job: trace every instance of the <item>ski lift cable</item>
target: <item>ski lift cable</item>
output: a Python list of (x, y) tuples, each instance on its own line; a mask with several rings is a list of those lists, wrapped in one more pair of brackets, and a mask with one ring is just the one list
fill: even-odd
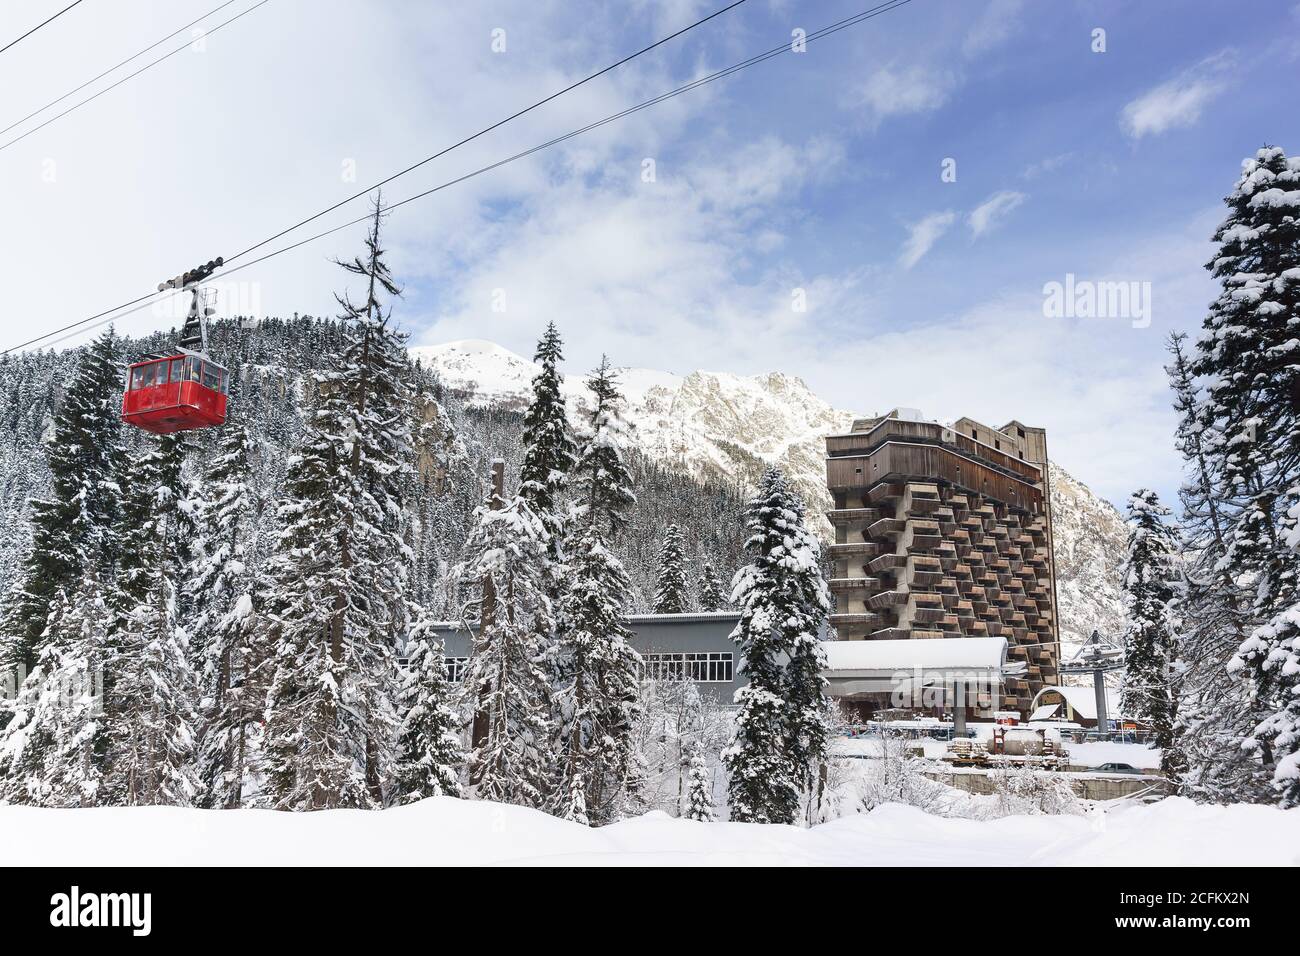
[[(518, 112), (467, 138), (459, 143), (445, 149), (401, 172), (387, 178), (374, 186), (369, 187), (365, 190), (310, 217), (291, 227), (276, 234), (261, 242), (242, 251), (238, 255), (243, 256), (283, 236), (289, 232), (324, 215), (344, 204), (367, 194), (376, 188), (390, 182), (397, 177), (413, 170), (439, 156), (444, 155), (451, 150), (480, 136), (502, 125), (519, 116), (548, 102), (565, 93), (582, 85), (651, 50), (697, 27), (746, 2), (746, 0), (734, 0), (734, 2), (695, 22), (679, 30), (674, 33), (660, 39), (646, 47), (627, 56), (613, 64), (567, 87), (563, 90), (557, 92), (525, 109)], [(38, 336), (32, 339), (10, 348), (0, 351), (0, 355), (8, 354), (12, 352), (46, 340), (69, 330), (88, 325), (93, 322), (96, 325), (90, 325), (90, 329), (97, 328), (110, 322), (116, 317), (110, 314), (119, 312), (119, 310), (129, 310), (120, 314), (124, 315), (128, 315), (140, 310), (132, 307), (153, 298), (156, 293), (150, 293), (121, 304), (115, 307), (96, 314), (85, 319), (70, 324), (54, 330), (44, 335)], [(294, 248), (302, 243), (298, 243), (286, 248), (284, 251)], [(118, 85), (131, 77), (128, 76), (114, 85)], [(43, 126), (58, 118), (56, 115)], [(223, 26), (232, 21), (228, 20), (218, 26)], [(243, 13), (249, 12), (256, 7), (251, 7)], [(261, 3), (256, 5), (259, 6), (268, 0), (261, 0)], [(97, 96), (108, 90), (106, 89), (95, 95)], [(33, 129), (23, 136), (36, 131)], [(66, 337), (55, 340), (57, 341), (63, 341)], [(0, 151), (7, 147), (0, 146)], [(225, 260), (228, 262), (235, 257)], [(355, 224), (349, 223), (344, 226)], [(239, 16), (243, 16), (242, 12)], [(174, 53), (179, 51), (171, 51)], [(325, 233), (321, 236), (329, 234)], [(231, 20), (239, 18), (236, 17)]]
[(417, 169), (598, 78), (743, 4), (747, 0), (733, 0), (733, 2), (698, 20), (561, 89), (387, 177), (265, 239), (227, 258), (226, 262), (232, 262), (298, 229), (359, 198), (366, 196), (385, 185)]
[[(0, 146), (1, 152), (100, 97), (175, 55), (192, 47), (192, 40), (186, 43), (172, 50), (135, 71), (123, 77), (101, 90), (69, 107)], [(271, 0), (259, 0), (255, 4), (206, 31), (205, 36), (209, 36), (224, 27), (238, 20), (269, 2)]]
[(130, 56), (71, 90), (4, 128), (0, 130), (0, 135), (4, 134), (51, 108), (71, 96), (100, 80), (181, 33), (189, 29), (228, 6), (236, 2), (236, 0), (227, 0), (212, 10), (153, 43), (149, 46)]
[(9, 43), (0, 49), (0, 54), (2, 54), (24, 39), (30, 36), (79, 4), (83, 0), (73, 0), (75, 1), (59, 11), (44, 21)]
[[(729, 76), (791, 50), (791, 44), (787, 42), (731, 66), (699, 78), (670, 91), (506, 158), (482, 167), (384, 207), (385, 211), (390, 211), (548, 148), (680, 95)], [(0, 355), (7, 354), (67, 332), (53, 344), (102, 326), (148, 307), (157, 293), (149, 294), (1, 351)], [(226, 268), (216, 275), (220, 278), (231, 275), (320, 239), (370, 220), (371, 213), (361, 216), (274, 250), (232, 268)], [(805, 42), (821, 39), (907, 4), (912, 0), (890, 0), (807, 35)], [(239, 254), (244, 256), (256, 246)], [(176, 294), (176, 290), (168, 290), (168, 294)]]

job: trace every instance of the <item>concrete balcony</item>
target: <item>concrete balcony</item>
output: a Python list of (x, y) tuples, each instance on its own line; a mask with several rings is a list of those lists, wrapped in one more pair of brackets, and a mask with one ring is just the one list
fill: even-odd
[(879, 552), (879, 545), (872, 542), (857, 542), (834, 543), (825, 547), (828, 555), (832, 560), (856, 557), (870, 558)]
[(873, 590), (880, 585), (878, 579), (871, 577), (840, 577), (828, 579), (828, 584), (833, 592), (838, 593)]
[(833, 526), (851, 526), (857, 524), (865, 524), (876, 520), (880, 517), (878, 509), (870, 508), (846, 508), (842, 509), (833, 509), (825, 512), (827, 518)]

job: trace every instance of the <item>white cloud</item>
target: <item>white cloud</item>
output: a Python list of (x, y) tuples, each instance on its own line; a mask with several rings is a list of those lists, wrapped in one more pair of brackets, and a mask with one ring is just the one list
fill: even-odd
[(956, 219), (955, 214), (952, 210), (939, 213), (933, 213), (908, 226), (909, 236), (899, 260), (901, 266), (905, 269), (910, 269), (926, 255), (934, 245), (948, 230)]
[(915, 65), (899, 71), (891, 66), (876, 70), (858, 89), (857, 101), (867, 112), (869, 122), (874, 126), (889, 117), (903, 115), (930, 112), (942, 106), (955, 86), (955, 79), (948, 73)]
[(1120, 125), (1129, 136), (1135, 139), (1151, 134), (1159, 134), (1174, 128), (1190, 126), (1197, 122), (1205, 106), (1229, 85), (1234, 61), (1232, 51), (1223, 51), (1204, 60), (1129, 102), (1121, 112)]
[(1047, 157), (1027, 165), (1021, 175), (1025, 180), (1033, 180), (1060, 169), (1074, 157), (1072, 151)]
[(996, 225), (1024, 202), (1027, 198), (1026, 194), (1015, 191), (999, 191), (973, 210), (968, 217), (967, 222), (974, 238), (978, 238)]
[(973, 57), (996, 48), (1006, 41), (1020, 26), (1019, 14), (1024, 5), (1023, 0), (992, 0), (983, 9), (981, 14), (963, 41), (962, 49), (966, 56)]

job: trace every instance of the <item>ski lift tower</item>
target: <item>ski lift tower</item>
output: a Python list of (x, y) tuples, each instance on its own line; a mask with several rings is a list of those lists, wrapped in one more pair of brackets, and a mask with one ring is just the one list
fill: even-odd
[(1118, 670), (1125, 666), (1124, 650), (1102, 638), (1098, 631), (1094, 630), (1088, 640), (1070, 660), (1063, 663), (1060, 669), (1060, 674), (1093, 674), (1098, 730), (1106, 740), (1110, 739), (1109, 716), (1107, 712), (1104, 676), (1107, 672)]

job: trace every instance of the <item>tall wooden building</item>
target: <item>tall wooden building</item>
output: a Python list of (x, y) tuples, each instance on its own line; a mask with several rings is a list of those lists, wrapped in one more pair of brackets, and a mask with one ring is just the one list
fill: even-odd
[(1008, 659), (1025, 663), (1024, 676), (1007, 678), (1001, 708), (1025, 712), (1042, 686), (1058, 684), (1059, 638), (1057, 622), (1045, 432), (1014, 421), (996, 430), (964, 417), (948, 427), (925, 419), (914, 409), (896, 409), (882, 417), (855, 421), (851, 433), (827, 437), (827, 479), (835, 507), (828, 514), (836, 535), (829, 552), (834, 568), (830, 583), (837, 605), (831, 621), (841, 640), (888, 639), (952, 639), (1002, 636), (1008, 642)]

